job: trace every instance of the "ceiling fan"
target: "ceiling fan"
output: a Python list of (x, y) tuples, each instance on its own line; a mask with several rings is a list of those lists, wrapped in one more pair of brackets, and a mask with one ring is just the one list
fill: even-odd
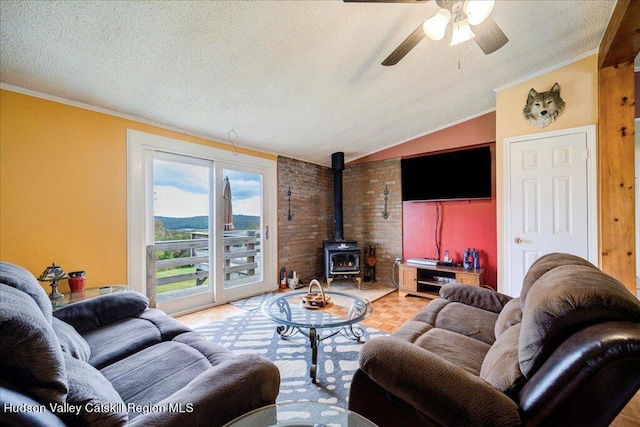
[[(395, 65), (425, 37), (435, 40), (440, 40), (444, 37), (448, 24), (452, 22), (452, 33), (451, 46), (458, 44), (473, 38), (483, 52), (487, 55), (499, 49), (507, 43), (508, 39), (498, 25), (490, 15), (495, 4), (495, 0), (435, 0), (441, 10), (426, 20), (403, 41), (381, 64), (385, 66)], [(421, 3), (430, 0), (343, 0), (346, 2), (408, 3)]]

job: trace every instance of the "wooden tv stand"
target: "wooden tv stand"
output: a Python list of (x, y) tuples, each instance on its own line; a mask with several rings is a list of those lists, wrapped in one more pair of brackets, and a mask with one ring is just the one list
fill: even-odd
[(472, 269), (466, 270), (460, 267), (430, 266), (406, 263), (399, 266), (399, 294), (402, 296), (409, 294), (420, 296), (432, 299), (438, 297), (439, 290), (445, 284), (451, 281), (472, 286), (480, 286), (484, 285), (484, 279), (485, 269), (481, 268), (476, 270)]

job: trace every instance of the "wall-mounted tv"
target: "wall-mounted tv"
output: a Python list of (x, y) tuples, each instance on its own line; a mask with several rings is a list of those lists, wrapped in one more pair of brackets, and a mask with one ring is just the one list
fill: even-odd
[(481, 147), (433, 154), (401, 160), (402, 196), (402, 201), (431, 201), (454, 200), (488, 199), (492, 197), (491, 146)]

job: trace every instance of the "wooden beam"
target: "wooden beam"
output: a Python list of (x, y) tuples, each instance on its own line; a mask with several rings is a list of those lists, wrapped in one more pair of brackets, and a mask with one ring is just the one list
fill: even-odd
[(621, 281), (635, 296), (636, 279), (635, 255), (635, 145), (634, 122), (635, 118), (634, 89), (634, 62), (628, 62), (599, 70), (599, 119), (598, 136), (599, 184), (599, 229), (600, 269)]
[(640, 255), (635, 253), (635, 101), (635, 93), (634, 60), (640, 50), (640, 0), (618, 0), (608, 24), (599, 48), (598, 59), (599, 72), (598, 77), (598, 100), (599, 104), (598, 123), (599, 201), (599, 261), (601, 269), (619, 280), (635, 295), (636, 291), (636, 257)]
[(633, 61), (640, 50), (640, 0), (618, 0), (615, 7), (604, 35), (599, 48), (599, 69), (609, 67), (614, 65)]

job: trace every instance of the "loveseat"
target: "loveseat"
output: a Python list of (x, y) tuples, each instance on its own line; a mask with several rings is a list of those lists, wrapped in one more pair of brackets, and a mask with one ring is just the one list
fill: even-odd
[(279, 371), (273, 363), (258, 355), (236, 354), (207, 340), (159, 310), (148, 308), (148, 300), (143, 294), (132, 292), (105, 295), (67, 306), (53, 312), (50, 300), (33, 275), (21, 267), (3, 261), (0, 265), (0, 403), (3, 407), (0, 425), (21, 425), (52, 426), (60, 425), (133, 426), (219, 426), (251, 410), (274, 403), (279, 390), (280, 378)]
[(556, 253), (543, 256), (535, 261), (525, 276), (520, 297), (512, 298), (489, 289), (450, 283), (442, 287), (439, 296), (390, 336), (371, 339), (362, 348), (359, 369), (354, 376), (350, 389), (349, 408), (381, 426), (521, 426), (607, 426), (640, 388), (640, 303), (623, 285), (580, 257)]

